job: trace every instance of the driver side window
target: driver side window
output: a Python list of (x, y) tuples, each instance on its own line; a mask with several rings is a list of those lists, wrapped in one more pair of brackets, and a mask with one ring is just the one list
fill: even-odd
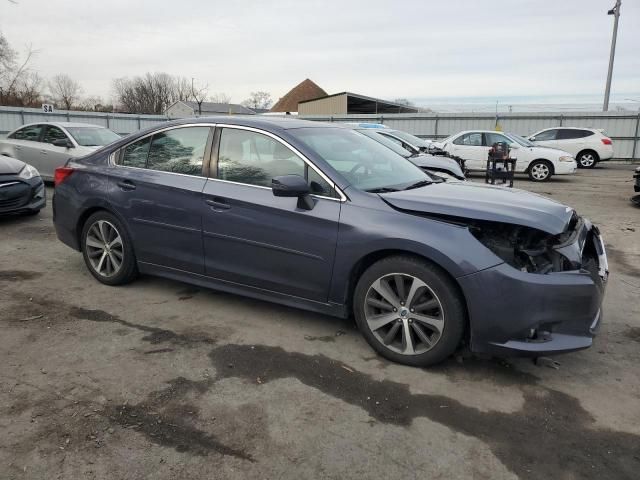
[(284, 175), (300, 175), (309, 182), (311, 193), (324, 196), (335, 197), (335, 193), (328, 183), (316, 172), (305, 163), (296, 153), (280, 142), (266, 135), (252, 131), (230, 128), (223, 128), (221, 133), (218, 160), (217, 179), (252, 185), (271, 187), (273, 178)]
[(53, 144), (54, 141), (59, 140), (68, 140), (67, 135), (59, 128), (55, 126), (47, 126), (42, 141), (45, 143)]
[(556, 129), (552, 129), (550, 130), (544, 131), (536, 135), (535, 136), (535, 141), (542, 141), (555, 140), (558, 130)]

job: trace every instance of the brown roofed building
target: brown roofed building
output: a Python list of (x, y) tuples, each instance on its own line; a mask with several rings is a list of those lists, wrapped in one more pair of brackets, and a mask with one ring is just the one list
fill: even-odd
[(327, 93), (315, 83), (311, 80), (307, 78), (302, 82), (289, 91), (289, 92), (279, 99), (277, 103), (271, 108), (270, 112), (298, 112), (298, 103), (317, 98), (327, 96)]

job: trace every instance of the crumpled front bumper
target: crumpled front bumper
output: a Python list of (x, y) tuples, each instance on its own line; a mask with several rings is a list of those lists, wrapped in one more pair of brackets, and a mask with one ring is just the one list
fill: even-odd
[(597, 229), (589, 224), (590, 238), (596, 253), (597, 266), (592, 265), (590, 271), (585, 269), (544, 274), (529, 273), (518, 270), (505, 263), (458, 279), (466, 298), (469, 313), (471, 350), (475, 352), (509, 356), (536, 356), (570, 352), (590, 347), (603, 317), (602, 306), (608, 275), (608, 266), (604, 244)]

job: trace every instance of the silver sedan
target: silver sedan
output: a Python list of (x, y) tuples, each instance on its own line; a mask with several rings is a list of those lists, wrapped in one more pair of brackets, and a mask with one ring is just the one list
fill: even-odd
[(106, 128), (92, 124), (65, 122), (51, 122), (49, 123), (34, 123), (25, 125), (9, 133), (6, 139), (0, 140), (0, 155), (16, 158), (31, 165), (37, 169), (44, 180), (53, 180), (55, 169), (65, 164), (69, 158), (81, 157), (120, 138), (118, 134)]

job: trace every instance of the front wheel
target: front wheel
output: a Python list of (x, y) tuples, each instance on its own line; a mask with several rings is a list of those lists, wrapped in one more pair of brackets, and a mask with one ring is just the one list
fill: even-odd
[(528, 172), (529, 177), (532, 181), (539, 182), (543, 182), (549, 180), (553, 174), (551, 165), (548, 161), (544, 160), (536, 160), (530, 164)]
[(85, 262), (91, 274), (102, 283), (109, 285), (118, 285), (127, 283), (133, 280), (137, 274), (137, 267), (132, 243), (124, 226), (117, 217), (106, 211), (100, 211), (91, 215), (85, 223), (81, 235), (82, 251)]
[(439, 268), (423, 260), (402, 256), (395, 256), (381, 260), (367, 269), (361, 277), (356, 287), (353, 300), (356, 323), (368, 343), (382, 356), (396, 362), (413, 366), (426, 366), (439, 363), (454, 353), (461, 341), (466, 323), (466, 312), (462, 298), (452, 280)]

